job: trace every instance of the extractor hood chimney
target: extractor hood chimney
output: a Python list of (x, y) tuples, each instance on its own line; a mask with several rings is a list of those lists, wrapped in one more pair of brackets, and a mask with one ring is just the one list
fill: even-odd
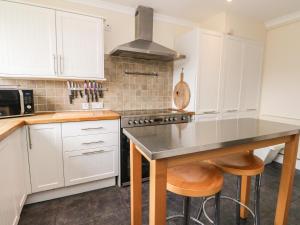
[(111, 51), (111, 55), (116, 56), (127, 57), (141, 59), (151, 60), (170, 61), (185, 58), (185, 56), (171, 49), (165, 47), (157, 43), (153, 42), (153, 9), (148, 7), (142, 6), (138, 6), (135, 15), (135, 40), (131, 42), (121, 45)]

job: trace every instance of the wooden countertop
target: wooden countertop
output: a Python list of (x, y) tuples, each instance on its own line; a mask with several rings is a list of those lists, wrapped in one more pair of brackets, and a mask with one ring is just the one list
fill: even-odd
[(75, 122), (87, 121), (104, 120), (112, 120), (119, 119), (120, 115), (114, 112), (107, 110), (101, 111), (92, 111), (84, 112), (86, 111), (63, 112), (43, 113), (32, 116), (15, 118), (4, 119), (0, 119), (0, 141), (5, 138), (18, 128), (19, 128), (25, 125), (43, 124), (52, 123)]

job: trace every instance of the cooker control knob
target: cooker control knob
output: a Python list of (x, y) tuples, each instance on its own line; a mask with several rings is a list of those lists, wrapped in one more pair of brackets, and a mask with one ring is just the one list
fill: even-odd
[(150, 119), (149, 122), (152, 123), (155, 121), (152, 119)]
[(175, 121), (179, 120), (175, 117), (172, 119)]
[(143, 120), (139, 120), (139, 123), (142, 124), (143, 124), (144, 121)]
[(134, 122), (134, 124), (138, 124), (139, 123), (136, 119)]
[(186, 116), (182, 116), (182, 120), (186, 120)]
[(149, 123), (149, 120), (145, 119), (144, 122), (144, 123), (148, 124), (146, 123)]
[(171, 117), (170, 116), (169, 121), (173, 121), (175, 119)]
[(169, 120), (169, 118), (165, 118), (165, 121), (168, 122)]
[(129, 125), (132, 125), (133, 123), (132, 119), (131, 121), (130, 119), (128, 122)]

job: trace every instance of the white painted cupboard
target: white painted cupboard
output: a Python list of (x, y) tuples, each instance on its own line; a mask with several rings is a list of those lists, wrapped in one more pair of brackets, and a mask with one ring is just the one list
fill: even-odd
[(178, 82), (181, 69), (184, 68), (186, 81), (189, 85), (191, 90), (191, 100), (187, 110), (196, 112), (196, 120), (202, 120), (229, 119), (243, 117), (254, 117), (258, 116), (261, 82), (261, 73), (263, 57), (263, 44), (245, 39), (204, 30), (196, 29), (178, 38), (175, 42), (175, 48), (187, 56), (187, 58), (179, 61), (174, 64), (174, 85)]
[(21, 212), (23, 206), (25, 202), (28, 190), (27, 189), (27, 183), (26, 178), (28, 178), (28, 171), (26, 165), (27, 162), (24, 156), (26, 153), (25, 137), (22, 129), (18, 129), (8, 137), (0, 142), (0, 178), (1, 182), (0, 201), (0, 225), (17, 225)]
[(34, 6), (24, 4), (0, 1), (0, 77), (10, 77), (64, 79), (88, 79), (99, 80), (104, 79), (104, 54), (103, 19), (94, 17)]
[(43, 191), (50, 190), (56, 188), (63, 187), (64, 185), (63, 163), (62, 154), (61, 127), (61, 124), (39, 124), (35, 125), (27, 126), (28, 138), (28, 150), (29, 160), (31, 179), (32, 191), (33, 193)]

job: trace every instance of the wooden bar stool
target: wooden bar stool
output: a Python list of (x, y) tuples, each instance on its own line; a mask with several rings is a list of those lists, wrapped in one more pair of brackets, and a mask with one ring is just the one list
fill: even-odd
[[(260, 225), (260, 197), (261, 175), (264, 170), (264, 162), (259, 158), (255, 156), (250, 152), (240, 153), (222, 157), (209, 161), (227, 173), (237, 176), (237, 195), (236, 201), (240, 203), (241, 195), (241, 189), (242, 177), (249, 177), (256, 176), (255, 183), (255, 195), (254, 214), (251, 210), (252, 215), (254, 215), (255, 221), (255, 225)], [(236, 224), (238, 225), (240, 224), (240, 220), (241, 204), (237, 204), (236, 213)]]
[(215, 220), (214, 225), (220, 225), (220, 193), (223, 186), (224, 180), (222, 171), (215, 166), (209, 163), (205, 162), (197, 162), (178, 166), (172, 167), (167, 169), (167, 190), (174, 193), (185, 197), (184, 202), (184, 210), (183, 215), (179, 215), (168, 217), (167, 220), (178, 217), (184, 217), (184, 225), (189, 225), (191, 219), (198, 223), (203, 224), (197, 219), (190, 216), (190, 203), (191, 197), (207, 197), (215, 195)]

